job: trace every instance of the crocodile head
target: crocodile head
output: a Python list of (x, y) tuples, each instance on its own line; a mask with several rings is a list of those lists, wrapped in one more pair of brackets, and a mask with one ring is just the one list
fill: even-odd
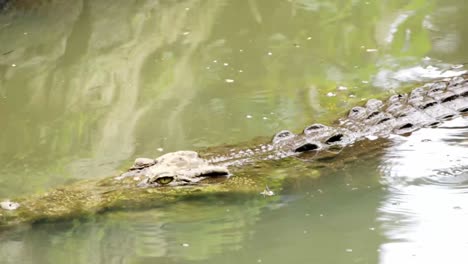
[(199, 157), (198, 153), (193, 151), (178, 151), (165, 154), (154, 160), (138, 158), (128, 172), (125, 173), (116, 179), (127, 177), (134, 177), (136, 180), (144, 178), (139, 184), (140, 187), (174, 186), (176, 186), (193, 184), (210, 177), (229, 176), (230, 174), (227, 168), (228, 167), (211, 165), (205, 160)]

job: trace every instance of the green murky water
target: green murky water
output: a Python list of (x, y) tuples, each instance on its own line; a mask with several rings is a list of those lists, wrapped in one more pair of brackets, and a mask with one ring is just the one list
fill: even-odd
[[(242, 142), (258, 136), (268, 136), (281, 129), (288, 128), (298, 131), (311, 122), (332, 120), (363, 98), (386, 95), (412, 83), (453, 74), (468, 58), (467, 4), (462, 1), (328, 1), (312, 0), (178, 1), (126, 0), (66, 1), (18, 1), (0, 14), (0, 197), (9, 197), (38, 192), (79, 180), (116, 174), (138, 156), (155, 156), (171, 151)], [(319, 180), (302, 179), (298, 168), (281, 168), (284, 174), (298, 179), (286, 185), (273, 197), (227, 197), (220, 201), (200, 200), (144, 211), (115, 212), (65, 223), (45, 223), (0, 234), (0, 263), (285, 263), (462, 263), (467, 256), (468, 182), (467, 119), (454, 121), (451, 129), (424, 130), (407, 139), (396, 138), (394, 146), (375, 154), (373, 159), (359, 160), (338, 171), (324, 170)]]

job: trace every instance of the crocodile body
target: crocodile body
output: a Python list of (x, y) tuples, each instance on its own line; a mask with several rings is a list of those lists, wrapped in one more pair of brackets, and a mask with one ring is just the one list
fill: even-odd
[(261, 160), (275, 160), (298, 155), (304, 152), (322, 152), (327, 150), (340, 149), (351, 145), (360, 140), (369, 139), (385, 138), (393, 134), (400, 135), (408, 134), (418, 129), (426, 127), (436, 127), (444, 121), (468, 114), (468, 75), (462, 75), (431, 83), (415, 88), (408, 94), (397, 94), (392, 96), (384, 102), (376, 99), (371, 99), (363, 106), (358, 106), (351, 109), (346, 117), (338, 120), (337, 124), (329, 127), (322, 124), (313, 124), (305, 128), (301, 134), (295, 134), (287, 130), (280, 131), (275, 135), (270, 143), (262, 144), (250, 149), (232, 150), (225, 154), (211, 157), (200, 158), (196, 152), (184, 151), (169, 153), (162, 156), (157, 159), (139, 158), (131, 169), (117, 178), (133, 177), (137, 180), (143, 179), (138, 185), (142, 187), (148, 186), (179, 185), (194, 184), (205, 178), (212, 176), (230, 175), (229, 167), (236, 167)]
[[(369, 100), (365, 105), (352, 108), (346, 117), (340, 119), (333, 125), (312, 124), (306, 127), (300, 135), (285, 130), (277, 133), (271, 142), (255, 145), (251, 148), (242, 148), (220, 147), (216, 152), (209, 149), (199, 153), (194, 151), (179, 151), (165, 154), (155, 159), (147, 158), (138, 158), (130, 169), (118, 176), (79, 182), (41, 194), (10, 200), (0, 201), (0, 227), (4, 227), (24, 223), (72, 218), (118, 208), (150, 207), (175, 202), (198, 195), (217, 195), (225, 193), (259, 194), (267, 184), (272, 187), (271, 181), (267, 181), (259, 168), (281, 165), (293, 166), (298, 160), (285, 158), (311, 153), (316, 165), (321, 163), (320, 157), (339, 154), (341, 159), (333, 159), (331, 168), (337, 168), (347, 161), (365, 157), (386, 146), (390, 135), (405, 135), (421, 128), (438, 126), (445, 120), (468, 115), (468, 74), (426, 84), (413, 90), (408, 94), (393, 95), (384, 102), (374, 99)], [(261, 193), (268, 196), (272, 192), (268, 189)]]

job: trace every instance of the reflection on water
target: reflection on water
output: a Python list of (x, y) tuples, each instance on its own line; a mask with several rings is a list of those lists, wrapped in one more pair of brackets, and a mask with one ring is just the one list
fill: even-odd
[(384, 234), (389, 240), (381, 246), (381, 263), (439, 263), (443, 262), (456, 263), (464, 263), (468, 256), (467, 248), (468, 244), (468, 228), (466, 224), (468, 217), (468, 118), (459, 118), (437, 129), (428, 129), (415, 133), (406, 139), (397, 139), (400, 143), (388, 151), (382, 164), (383, 176), (382, 180), (387, 187), (388, 193), (379, 210), (381, 214), (379, 218), (383, 226)]
[[(399, 89), (410, 83), (460, 73), (460, 65), (468, 61), (466, 16), (468, 4), (462, 1), (329, 1), (307, 0), (284, 1), (186, 0), (179, 1), (77, 0), (32, 1), (18, 0), (0, 15), (0, 197), (11, 197), (40, 191), (76, 180), (115, 174), (137, 156), (153, 156), (169, 151), (240, 142), (259, 136), (270, 136), (276, 131), (287, 128), (297, 130), (313, 122), (329, 121), (365, 98), (389, 95), (388, 89)], [(401, 253), (428, 248), (436, 260), (435, 238), (450, 240), (454, 252), (466, 242), (462, 237), (465, 204), (466, 166), (463, 162), (466, 137), (457, 130), (438, 129), (419, 133), (414, 146), (409, 146), (412, 136), (390, 150), (383, 159), (379, 151), (373, 159), (358, 160), (342, 169), (322, 168), (315, 172), (323, 178), (284, 186), (274, 197), (224, 197), (220, 200), (193, 201), (142, 212), (115, 212), (94, 218), (56, 224), (43, 224), (1, 235), (0, 263), (139, 263), (199, 261), (218, 263), (283, 263), (292, 260), (296, 263), (369, 263), (397, 261), (404, 257)], [(285, 178), (305, 178), (312, 165), (304, 161), (292, 167), (281, 168)], [(262, 174), (275, 174), (275, 168), (268, 168)], [(379, 179), (386, 189), (381, 191)]]

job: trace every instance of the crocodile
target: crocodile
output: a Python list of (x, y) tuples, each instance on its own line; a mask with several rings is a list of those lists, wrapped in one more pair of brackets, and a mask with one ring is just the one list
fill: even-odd
[[(227, 193), (259, 194), (267, 182), (260, 176), (256, 177), (258, 166), (275, 166), (285, 164), (293, 165), (298, 159), (287, 159), (291, 157), (311, 157), (319, 167), (323, 160), (340, 155), (341, 159), (332, 159), (333, 168), (359, 157), (364, 158), (375, 150), (387, 145), (389, 137), (393, 135), (408, 135), (419, 129), (440, 126), (444, 121), (459, 117), (466, 118), (468, 111), (468, 73), (457, 76), (428, 83), (414, 89), (409, 94), (394, 94), (384, 102), (377, 99), (368, 100), (365, 105), (352, 108), (346, 116), (337, 120), (333, 125), (311, 124), (298, 134), (285, 130), (276, 133), (270, 142), (255, 142), (251, 148), (239, 148), (228, 146), (198, 151), (178, 151), (165, 154), (157, 158), (137, 158), (130, 168), (118, 176), (82, 181), (44, 193), (0, 202), (0, 227), (7, 227), (23, 223), (68, 219), (119, 208), (137, 208), (161, 205), (200, 195), (220, 195)], [(275, 194), (268, 187), (261, 193), (268, 196)]]
[(377, 99), (371, 99), (363, 106), (353, 107), (345, 118), (339, 119), (336, 125), (328, 126), (317, 123), (306, 126), (301, 134), (295, 134), (287, 129), (276, 133), (270, 143), (258, 145), (252, 149), (233, 150), (226, 154), (201, 158), (195, 151), (180, 151), (166, 154), (156, 159), (146, 158), (137, 158), (130, 169), (115, 179), (120, 179), (132, 177), (136, 180), (141, 180), (138, 186), (144, 187), (171, 186), (195, 184), (207, 177), (230, 176), (229, 167), (236, 167), (259, 160), (274, 160), (299, 155), (304, 152), (317, 152), (331, 150), (338, 150), (351, 145), (360, 140), (369, 139), (385, 138), (393, 134), (404, 135), (425, 127), (436, 127), (446, 120), (452, 119), (459, 116), (463, 116), (468, 113), (468, 73), (460, 76), (444, 79), (415, 88), (408, 94), (395, 94), (384, 102)]

